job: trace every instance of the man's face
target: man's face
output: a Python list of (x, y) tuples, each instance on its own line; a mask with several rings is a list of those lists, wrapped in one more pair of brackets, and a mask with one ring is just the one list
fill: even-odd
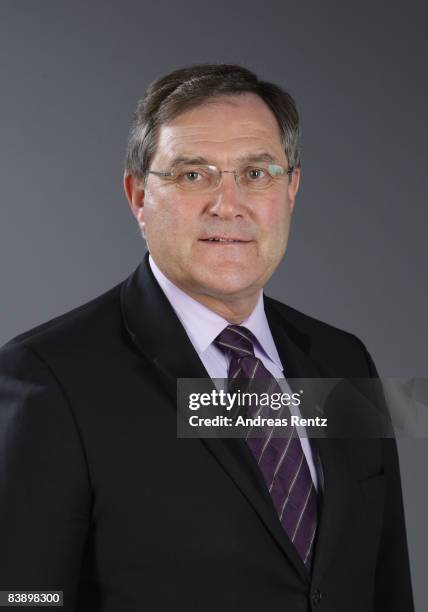
[[(196, 298), (207, 296), (225, 302), (249, 298), (257, 294), (271, 276), (284, 255), (288, 238), (290, 222), (299, 180), (299, 170), (295, 170), (290, 183), (288, 176), (279, 177), (267, 190), (250, 191), (237, 185), (233, 174), (224, 174), (220, 185), (212, 193), (202, 194), (185, 192), (177, 185), (149, 173), (145, 189), (134, 179), (128, 178), (127, 194), (144, 235), (151, 255), (160, 269), (171, 281)], [(245, 157), (268, 153), (277, 164), (287, 168), (288, 162), (280, 140), (279, 127), (273, 114), (261, 98), (252, 94), (219, 97), (183, 113), (160, 129), (157, 151), (151, 163), (150, 170), (168, 171), (176, 158), (201, 158), (223, 170), (235, 170)], [(235, 238), (241, 241), (232, 243), (208, 241), (209, 237)]]

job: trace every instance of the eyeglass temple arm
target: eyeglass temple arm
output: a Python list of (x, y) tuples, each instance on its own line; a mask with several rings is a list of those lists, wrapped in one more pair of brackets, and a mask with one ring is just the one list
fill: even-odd
[(154, 174), (154, 175), (167, 177), (168, 176), (173, 176), (173, 175), (172, 171), (154, 171), (150, 170), (146, 172), (149, 174)]

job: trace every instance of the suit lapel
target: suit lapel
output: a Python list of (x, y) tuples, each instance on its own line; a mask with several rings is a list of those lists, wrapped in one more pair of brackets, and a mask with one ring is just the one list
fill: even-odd
[[(134, 345), (154, 365), (153, 372), (176, 407), (177, 399), (177, 378), (210, 378), (171, 305), (152, 274), (147, 255), (134, 273), (124, 282), (121, 292), (121, 306), (125, 327)], [(302, 579), (309, 582), (309, 575), (300, 557), (281, 525), (259, 469), (244, 440), (232, 439), (201, 438), (201, 442), (229, 475), (258, 514), (277, 544), (287, 556)], [(329, 444), (318, 444), (318, 440), (312, 439), (318, 449), (323, 467), (326, 485), (314, 562), (314, 578), (318, 576), (320, 571), (331, 559), (340, 525), (344, 521), (343, 492), (347, 482), (345, 470), (335, 459)], [(265, 298), (267, 316), (282, 362), (286, 368), (287, 376), (307, 378), (322, 376), (307, 355), (310, 347), (310, 338), (293, 327), (277, 312), (269, 298)]]
[(121, 306), (125, 327), (133, 342), (154, 366), (169, 394), (176, 400), (176, 394), (177, 378), (194, 377), (209, 377), (205, 368), (188, 337), (186, 332), (165, 295), (156, 280), (150, 268), (148, 260), (148, 254), (146, 254), (143, 261), (134, 273), (124, 282), (121, 292)]
[[(336, 440), (325, 438), (318, 438), (312, 437), (310, 442), (315, 458), (317, 452), (320, 459), (323, 473), (324, 489), (321, 499), (319, 520), (312, 572), (312, 579), (315, 584), (319, 584), (320, 578), (332, 560), (334, 554), (339, 546), (349, 512), (351, 478), (345, 461)], [(301, 378), (305, 379), (316, 378), (334, 378), (333, 374), (329, 374), (310, 358), (311, 350), (311, 338), (299, 331), (278, 312), (273, 301), (265, 297), (265, 309), (268, 320), (287, 378), (294, 379)], [(292, 391), (298, 391), (297, 387)]]

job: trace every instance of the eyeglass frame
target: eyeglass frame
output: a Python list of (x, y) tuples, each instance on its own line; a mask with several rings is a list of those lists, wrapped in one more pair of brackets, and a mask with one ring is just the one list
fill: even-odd
[[(216, 185), (214, 185), (212, 189), (207, 190), (207, 192), (215, 191), (221, 184), (223, 174), (228, 173), (234, 174), (236, 186), (240, 187), (238, 171), (236, 169), (232, 170), (223, 170), (212, 164), (200, 164), (181, 164), (192, 166), (192, 165), (196, 168), (205, 168), (214, 169), (216, 174), (221, 177)], [(295, 166), (291, 166), (286, 168), (278, 164), (269, 163), (268, 166), (273, 166), (282, 170), (281, 174), (279, 176), (288, 176), (290, 181), (292, 173), (295, 169)], [(174, 178), (174, 169), (167, 171), (160, 171), (148, 170), (146, 174), (152, 174), (161, 178)], [(265, 169), (255, 165), (248, 164), (244, 167), (252, 167), (255, 169)], [(262, 191), (270, 186), (259, 188), (254, 188), (253, 191)], [(278, 176), (272, 176), (268, 170), (266, 170), (274, 181)], [(176, 186), (184, 191), (192, 191), (192, 189), (187, 190), (178, 185)], [(199, 193), (196, 189), (194, 193)], [(172, 181), (174, 184), (178, 184), (176, 182)], [(178, 168), (180, 168), (179, 164)]]

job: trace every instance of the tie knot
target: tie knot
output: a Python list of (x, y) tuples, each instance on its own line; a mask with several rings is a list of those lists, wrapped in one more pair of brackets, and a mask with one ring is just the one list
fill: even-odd
[(254, 356), (253, 338), (254, 338), (253, 334), (245, 327), (237, 325), (229, 325), (218, 335), (214, 342), (218, 346), (225, 352), (233, 352), (238, 357), (243, 357)]

